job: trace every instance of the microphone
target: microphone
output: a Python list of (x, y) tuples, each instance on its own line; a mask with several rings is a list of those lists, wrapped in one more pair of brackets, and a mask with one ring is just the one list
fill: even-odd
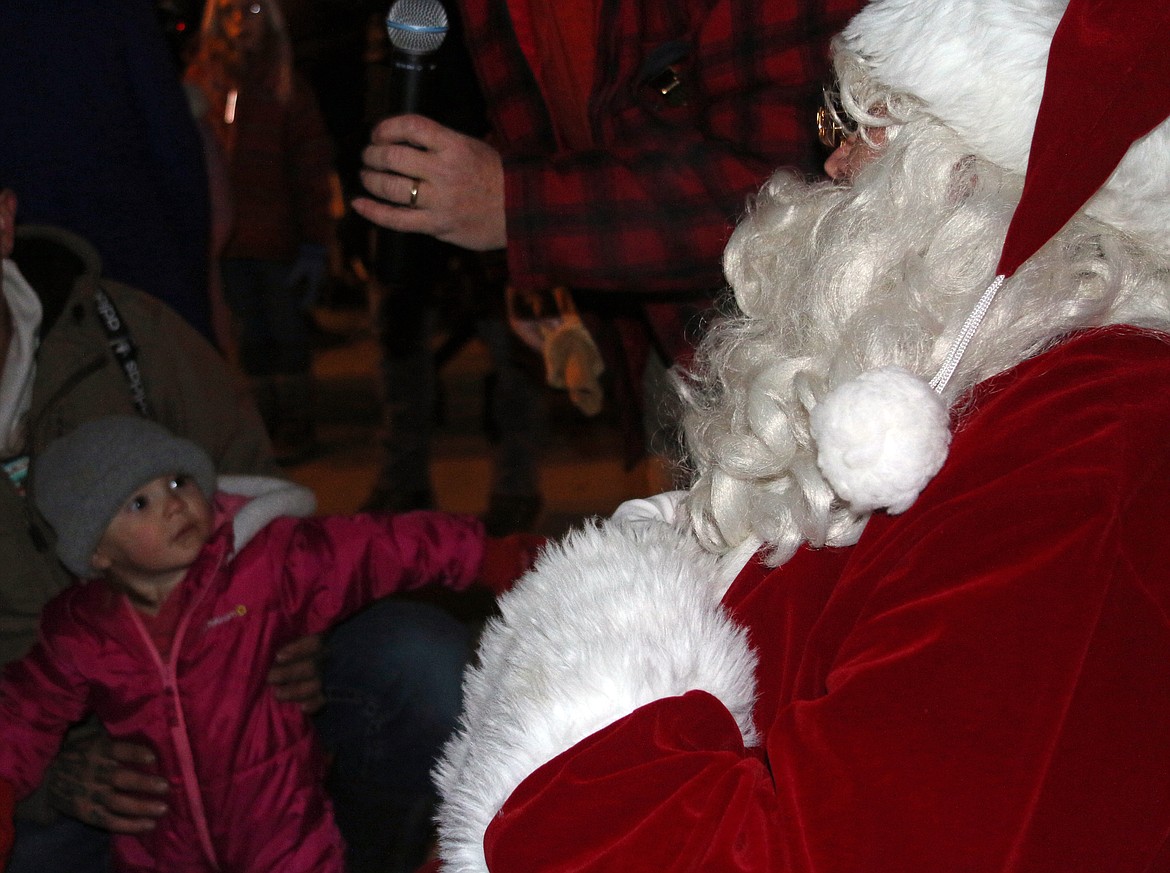
[[(441, 47), (448, 31), (448, 15), (440, 0), (396, 0), (389, 9), (385, 22), (392, 49), (392, 68), (399, 81), (392, 91), (399, 97), (394, 114), (418, 114), (427, 74), (434, 66), (428, 58)], [(379, 229), (376, 238), (374, 264), (376, 276), (386, 285), (387, 293), (401, 297), (406, 289), (417, 284), (425, 265), (417, 254), (419, 247), (425, 248), (426, 242), (417, 235)], [(416, 257), (410, 257), (410, 248), (415, 249)]]
[(420, 102), (424, 73), (431, 68), (426, 59), (441, 47), (448, 31), (448, 16), (440, 0), (396, 0), (390, 8), (385, 22), (390, 42), (393, 48), (393, 66), (400, 78), (398, 113), (402, 114), (417, 113)]

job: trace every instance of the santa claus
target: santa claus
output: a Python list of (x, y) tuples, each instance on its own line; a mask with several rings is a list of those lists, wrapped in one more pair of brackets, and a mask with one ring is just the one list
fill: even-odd
[(835, 43), (836, 93), (821, 117), (824, 134), (843, 138), (829, 166), (840, 179), (814, 185), (780, 172), (759, 195), (728, 246), (724, 262), (736, 309), (705, 340), (696, 370), (680, 380), (695, 476), (689, 491), (637, 502), (548, 550), (533, 573), (502, 602), (467, 681), (464, 723), (438, 768), (443, 869), (455, 871), (889, 871), (1170, 871), (1170, 255), (1170, 2), (1159, 0), (873, 0)]

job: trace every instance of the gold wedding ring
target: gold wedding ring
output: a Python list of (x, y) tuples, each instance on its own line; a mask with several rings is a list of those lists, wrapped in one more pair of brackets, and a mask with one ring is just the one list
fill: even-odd
[(409, 205), (410, 208), (417, 208), (417, 200), (418, 198), (420, 179), (412, 179), (412, 182), (410, 190)]

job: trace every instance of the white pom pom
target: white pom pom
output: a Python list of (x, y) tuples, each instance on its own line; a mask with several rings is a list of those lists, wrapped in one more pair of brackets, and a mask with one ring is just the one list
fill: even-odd
[(892, 515), (906, 511), (941, 467), (947, 455), (950, 439), (948, 411), (939, 397), (924, 380), (903, 369), (891, 366), (865, 372), (834, 390), (811, 411), (812, 434), (818, 445), (818, 466), (834, 489), (857, 513), (886, 508)]

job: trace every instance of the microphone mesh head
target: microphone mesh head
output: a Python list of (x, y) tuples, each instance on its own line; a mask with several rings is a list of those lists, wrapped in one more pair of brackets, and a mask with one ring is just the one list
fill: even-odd
[(445, 8), (439, 0), (396, 0), (390, 8), (385, 21), (390, 41), (395, 49), (410, 55), (425, 55), (437, 50), (445, 38), (448, 28), (448, 18)]

